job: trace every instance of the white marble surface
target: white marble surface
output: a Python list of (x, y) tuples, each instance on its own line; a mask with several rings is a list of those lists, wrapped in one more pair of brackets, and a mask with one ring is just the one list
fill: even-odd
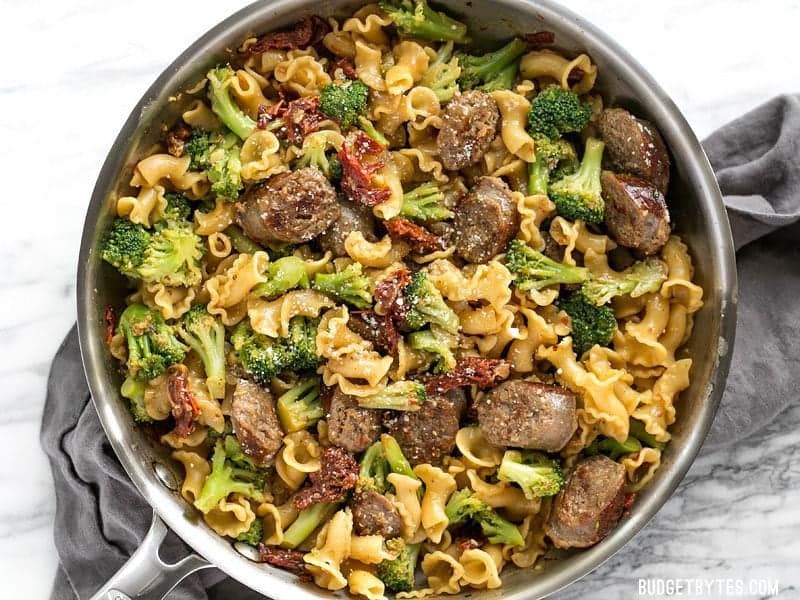
[[(0, 553), (0, 597), (37, 600), (48, 597), (56, 560), (52, 539), (54, 501), (48, 465), (37, 441), (49, 361), (75, 317), (74, 283), (78, 244), (86, 205), (103, 158), (129, 111), (157, 74), (193, 40), (246, 1), (81, 0), (0, 0), (0, 130), (3, 142), (0, 146), (0, 197), (5, 223), (2, 247), (3, 285), (0, 289)], [(769, 578), (779, 581), (781, 598), (800, 598), (800, 407), (783, 414), (771, 427), (730, 450), (703, 453), (674, 497), (629, 548), (561, 597), (566, 598), (637, 598), (637, 578)], [(800, 91), (797, 26), (800, 21), (798, 0), (663, 0), (657, 4), (628, 0), (571, 0), (571, 8), (607, 30), (661, 82), (701, 137), (734, 117), (779, 93)], [(741, 598), (767, 597), (745, 593)], [(714, 593), (696, 597), (727, 597)]]

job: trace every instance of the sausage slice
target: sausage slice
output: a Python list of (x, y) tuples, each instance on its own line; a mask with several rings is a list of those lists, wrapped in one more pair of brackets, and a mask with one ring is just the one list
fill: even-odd
[(335, 191), (326, 177), (317, 169), (308, 167), (289, 173), (282, 173), (250, 188), (236, 205), (236, 222), (250, 238), (262, 244), (275, 243), (305, 243), (319, 236), (340, 216), (340, 209)]
[(550, 516), (545, 525), (545, 531), (557, 548), (583, 548), (591, 546), (602, 540), (617, 523), (622, 515), (625, 492), (625, 470), (622, 465), (601, 454), (583, 460), (577, 464), (569, 477), (565, 486), (556, 497)]
[(412, 465), (427, 463), (434, 465), (441, 464), (442, 460), (452, 452), (459, 427), (458, 410), (454, 402), (448, 398), (440, 396), (429, 396), (418, 411), (411, 412), (401, 411), (386, 411), (384, 425), (389, 433), (396, 439), (406, 457)]
[(252, 381), (241, 379), (237, 383), (234, 390), (231, 409), (231, 419), (233, 430), (242, 449), (258, 466), (268, 466), (281, 447), (284, 434), (278, 419), (274, 401), (270, 392), (266, 389)]
[(657, 253), (667, 241), (670, 235), (670, 215), (663, 195), (653, 184), (636, 176), (615, 174), (604, 170), (601, 175), (601, 182), (605, 207), (605, 223), (611, 236), (622, 246), (638, 250), (648, 255)]
[(333, 391), (327, 416), (328, 436), (331, 443), (353, 453), (357, 453), (365, 450), (377, 439), (381, 431), (381, 411), (359, 407), (356, 398), (344, 393), (336, 386)]
[(370, 535), (380, 535), (387, 539), (402, 536), (402, 522), (398, 513), (386, 497), (372, 490), (362, 490), (355, 493), (350, 503), (353, 516), (353, 525), (356, 534), (361, 536)]
[(458, 170), (477, 163), (484, 155), (497, 134), (497, 126), (499, 119), (499, 110), (493, 98), (485, 92), (474, 90), (465, 92), (450, 101), (444, 111), (443, 124), (437, 137), (437, 146), (443, 166), (449, 170)]
[(560, 386), (521, 380), (511, 380), (503, 383), (494, 388), (476, 403), (476, 407), (479, 425), (487, 440), (493, 445), (543, 450), (549, 452), (561, 451), (577, 428), (576, 397), (572, 392)]
[(366, 241), (377, 242), (376, 227), (376, 222), (371, 208), (345, 199), (339, 199), (340, 213), (338, 217), (324, 233), (318, 238), (323, 251), (330, 251), (337, 257), (346, 257), (345, 240), (352, 231), (361, 231)]
[(519, 215), (512, 198), (511, 191), (503, 180), (496, 177), (480, 177), (475, 185), (459, 203), (455, 210), (455, 233), (457, 254), (470, 263), (485, 263), (504, 250), (507, 245), (516, 235), (519, 229)]
[(604, 110), (598, 121), (599, 132), (605, 144), (605, 161), (609, 168), (614, 171), (638, 176), (649, 181), (665, 196), (668, 191), (670, 172), (670, 159), (664, 142), (655, 126), (645, 120), (639, 119), (623, 108), (612, 108)]

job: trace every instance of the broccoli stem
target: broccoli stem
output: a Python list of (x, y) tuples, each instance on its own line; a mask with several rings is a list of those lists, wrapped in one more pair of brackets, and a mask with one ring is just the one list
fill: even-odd
[(210, 70), (207, 75), (209, 86), (208, 93), (212, 110), (230, 130), (243, 140), (250, 136), (255, 129), (257, 124), (240, 109), (231, 96), (229, 88), (234, 74), (233, 70), (227, 65)]
[(284, 532), (284, 538), (280, 545), (285, 548), (294, 549), (307, 539), (318, 526), (332, 517), (336, 510), (338, 505), (335, 503), (318, 503), (300, 512), (296, 520)]
[(629, 431), (630, 435), (639, 440), (642, 444), (659, 450), (663, 450), (666, 443), (657, 441), (653, 435), (646, 431), (645, 424), (641, 421), (631, 418), (629, 424)]
[(253, 254), (256, 252), (265, 250), (264, 248), (245, 235), (241, 228), (235, 225), (229, 225), (224, 231), (231, 241), (232, 245), (237, 252), (247, 254)]
[(305, 429), (314, 424), (325, 415), (319, 397), (318, 381), (316, 377), (310, 377), (306, 380), (301, 382), (293, 388), (280, 396), (277, 401), (277, 412), (283, 428), (286, 433), (291, 433)]
[(463, 71), (459, 79), (462, 89), (471, 89), (483, 84), (490, 84), (501, 76), (507, 80), (510, 72), (506, 70), (515, 65), (517, 60), (525, 51), (528, 47), (522, 39), (515, 38), (504, 46), (496, 51), (479, 56), (465, 55), (459, 55), (459, 63)]
[(419, 38), (432, 41), (467, 43), (467, 26), (442, 12), (431, 9), (426, 0), (414, 0), (413, 5), (411, 0), (403, 0), (393, 2), (388, 0), (382, 0), (378, 3), (383, 11), (387, 12), (400, 32), (406, 36)]
[(382, 434), (380, 440), (384, 455), (392, 472), (407, 476), (417, 480), (418, 478), (414, 473), (411, 465), (404, 455), (399, 445), (394, 437), (388, 434)]
[(369, 137), (383, 146), (387, 147), (390, 145), (388, 140), (378, 131), (372, 121), (363, 116), (358, 117), (359, 128), (366, 133)]
[(400, 216), (417, 221), (428, 222), (445, 220), (453, 218), (454, 214), (444, 205), (445, 195), (436, 182), (431, 181), (420, 185), (412, 190), (404, 193)]
[(537, 155), (536, 160), (528, 165), (528, 178), (527, 191), (528, 195), (547, 195), (550, 171), (546, 162), (543, 158)]

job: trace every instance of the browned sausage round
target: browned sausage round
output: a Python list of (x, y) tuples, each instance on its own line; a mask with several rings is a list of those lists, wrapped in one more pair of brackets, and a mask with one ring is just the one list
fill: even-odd
[(355, 493), (350, 502), (353, 518), (353, 525), (356, 534), (361, 536), (368, 535), (380, 535), (387, 539), (402, 536), (402, 522), (398, 513), (389, 501), (382, 495), (372, 490), (362, 490)]
[(487, 440), (494, 445), (544, 450), (550, 452), (560, 451), (572, 436), (577, 427), (576, 412), (576, 399), (574, 394), (561, 386), (520, 380), (511, 380), (503, 383), (494, 388), (476, 403), (479, 425)]
[(457, 253), (465, 260), (472, 263), (485, 263), (504, 250), (510, 240), (515, 237), (519, 229), (519, 216), (511, 195), (511, 191), (503, 180), (495, 177), (480, 177), (473, 188), (458, 204), (455, 211), (455, 232)]
[(277, 416), (274, 400), (268, 390), (249, 380), (241, 379), (237, 383), (233, 394), (231, 410), (231, 421), (234, 432), (244, 453), (248, 455), (259, 466), (268, 466), (281, 447), (284, 434)]
[(611, 170), (622, 173), (636, 175), (649, 181), (666, 196), (668, 190), (670, 173), (670, 159), (665, 145), (658, 130), (649, 122), (635, 117), (625, 109), (614, 108), (604, 110), (598, 121), (598, 128), (605, 145), (605, 161)]
[(443, 123), (437, 138), (437, 146), (442, 164), (448, 170), (458, 170), (474, 164), (481, 159), (496, 136), (499, 111), (496, 103), (490, 95), (481, 91), (474, 90), (465, 92), (448, 103), (444, 112)]
[(653, 254), (658, 252), (668, 240), (670, 233), (670, 217), (664, 197), (657, 188), (647, 181), (635, 176), (617, 174), (604, 170), (601, 175), (601, 181), (605, 206), (605, 223), (612, 237), (622, 246), (638, 250), (646, 254)]
[(377, 242), (376, 229), (376, 221), (370, 207), (354, 203), (345, 199), (339, 199), (340, 215), (320, 237), (319, 242), (323, 250), (330, 251), (337, 257), (347, 256), (345, 245), (345, 240), (352, 231), (360, 231), (366, 240), (372, 242)]
[(626, 475), (624, 466), (602, 455), (598, 455), (583, 460), (577, 464), (569, 477), (565, 486), (556, 497), (548, 520), (545, 525), (545, 531), (557, 548), (584, 548), (595, 544), (604, 538), (619, 520), (623, 511), (625, 481)]
[(314, 239), (326, 230), (339, 216), (340, 210), (335, 191), (326, 177), (317, 169), (309, 167), (289, 173), (281, 173), (264, 182), (255, 185), (247, 191), (236, 205), (236, 222), (252, 240), (265, 244), (278, 242), (287, 243), (303, 243)]
[(455, 439), (459, 426), (457, 408), (450, 399), (439, 396), (429, 396), (417, 412), (386, 411), (384, 425), (388, 431), (397, 441), (406, 457), (412, 465), (427, 463), (435, 465), (440, 464), (445, 456), (449, 455), (455, 446)]
[(328, 437), (331, 443), (355, 454), (364, 450), (377, 439), (381, 431), (381, 412), (377, 410), (361, 408), (354, 397), (344, 393), (336, 386), (333, 390), (327, 417)]

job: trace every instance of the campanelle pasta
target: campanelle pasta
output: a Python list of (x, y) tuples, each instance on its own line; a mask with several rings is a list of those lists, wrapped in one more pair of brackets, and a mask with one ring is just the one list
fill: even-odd
[[(647, 487), (670, 451), (671, 427), (681, 418), (679, 396), (692, 382), (692, 359), (684, 350), (705, 293), (695, 279), (692, 251), (671, 224), (665, 195), (669, 156), (648, 152), (629, 141), (647, 133), (659, 148), (658, 134), (625, 110), (607, 107), (593, 86), (600, 73), (590, 57), (537, 49), (518, 38), (487, 58), (468, 44), (466, 26), (447, 16), (445, 42), (419, 0), (417, 13), (408, 16), (390, 2), (366, 5), (344, 18), (306, 16), (283, 32), (247, 38), (226, 63), (175, 97), (180, 121), (164, 128), (164, 141), (133, 165), (129, 188), (110, 199), (114, 219), (99, 252), (130, 284), (125, 307), (109, 306), (104, 315), (109, 353), (122, 367), (121, 393), (137, 423), (153, 423), (154, 436), (184, 472), (179, 494), (218, 535), (259, 548), (260, 561), (309, 576), (318, 587), (370, 599), (413, 598), (501, 588), (508, 569), (533, 568), (550, 548), (595, 545), (621, 517), (622, 496)], [(588, 467), (605, 471), (614, 501), (596, 500), (572, 474)], [(617, 178), (636, 174), (650, 207), (644, 212)], [(592, 517), (595, 528), (574, 528), (571, 509)], [(512, 61), (495, 73), (483, 63), (494, 55)], [(598, 172), (614, 163), (629, 165), (631, 173)]]

